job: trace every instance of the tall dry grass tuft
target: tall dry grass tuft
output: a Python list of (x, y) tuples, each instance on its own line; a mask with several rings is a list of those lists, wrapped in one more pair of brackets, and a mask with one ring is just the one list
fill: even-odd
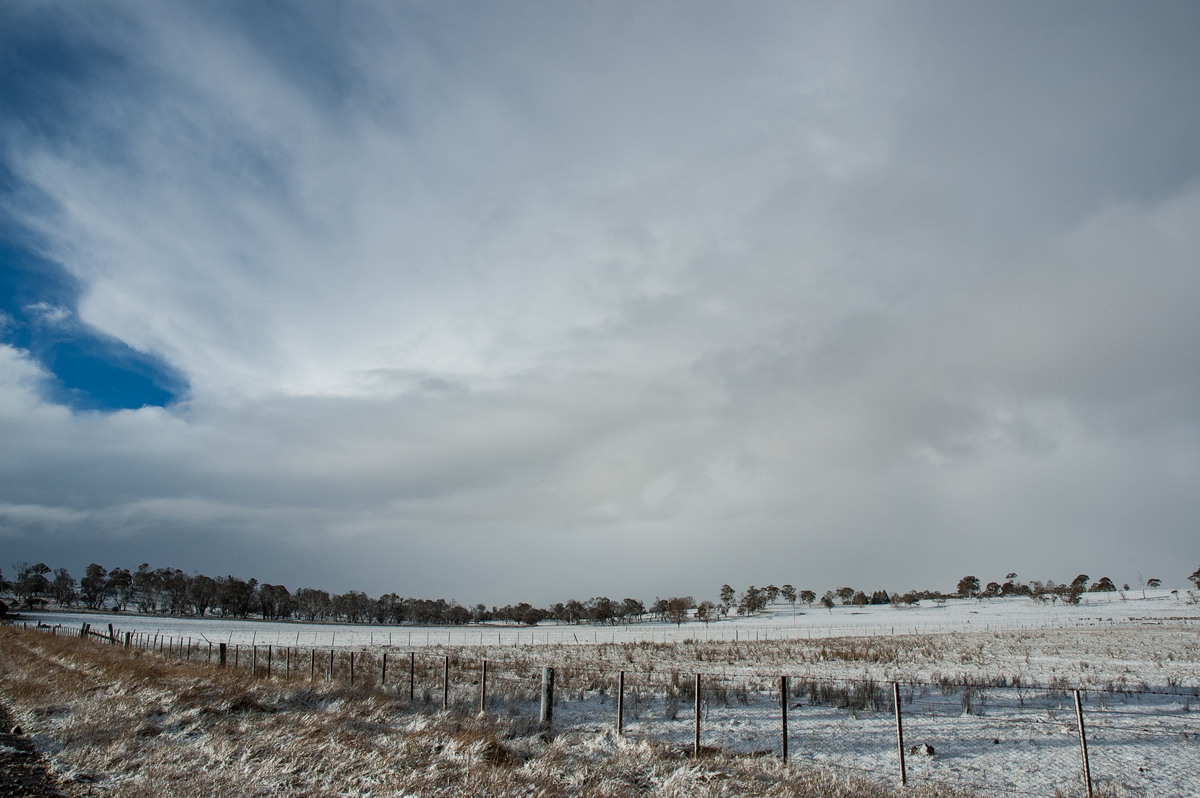
[[(898, 792), (858, 776), (784, 765), (773, 759), (712, 754), (697, 760), (667, 745), (625, 739), (608, 732), (544, 733), (526, 719), (502, 720), (416, 709), (393, 691), (341, 683), (270, 680), (89, 641), (3, 627), (0, 631), (0, 693), (43, 751), (71, 794), (121, 798), (243, 796), (490, 796), (702, 798), (737, 795), (890, 798)], [(916, 787), (902, 793), (908, 797), (967, 795), (940, 788)], [(581, 682), (580, 689), (597, 689), (603, 685)]]

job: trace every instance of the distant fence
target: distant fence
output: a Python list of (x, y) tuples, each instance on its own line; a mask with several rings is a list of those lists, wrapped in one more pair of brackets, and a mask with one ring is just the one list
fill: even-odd
[(539, 660), (537, 650), (511, 651), (499, 659), (472, 658), (450, 648), (437, 655), (426, 650), (309, 648), (269, 645), (235, 645), (85, 626), (78, 630), (40, 625), (34, 628), (53, 634), (71, 634), (126, 648), (152, 650), (163, 656), (237, 669), (264, 679), (334, 682), (382, 688), (416, 710), (485, 714), (538, 726), (656, 740), (699, 756), (718, 751), (812, 762), (904, 784), (919, 781), (950, 783), (992, 794), (1175, 796), (1200, 795), (1200, 687), (1166, 686), (1147, 690), (1146, 684), (1118, 680), (1103, 688), (1076, 689), (1059, 678), (1044, 684), (1024, 684), (1017, 678), (996, 676), (984, 682), (936, 678), (928, 682), (885, 682), (872, 679), (816, 677), (785, 668), (769, 673), (736, 665), (681, 670), (605, 670), (576, 665), (552, 667)]

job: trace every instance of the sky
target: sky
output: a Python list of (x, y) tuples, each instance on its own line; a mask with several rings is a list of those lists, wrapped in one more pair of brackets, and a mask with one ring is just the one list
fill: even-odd
[(1068, 581), (1079, 572), (1129, 583), (1154, 576), (1181, 587), (1200, 561), (1200, 11), (1196, 2), (504, 2), (10, 2), (0, 3), (0, 569), (37, 560), (81, 574), (86, 563), (174, 568), (300, 586), (496, 604), (605, 596), (715, 598), (721, 584), (952, 590), (961, 575)]

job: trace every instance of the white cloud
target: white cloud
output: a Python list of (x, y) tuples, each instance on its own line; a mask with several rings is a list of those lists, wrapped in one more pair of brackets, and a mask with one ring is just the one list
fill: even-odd
[[(508, 602), (531, 556), (555, 565), (542, 593), (656, 591), (665, 571), (698, 575), (679, 592), (700, 593), (708, 583), (868, 579), (890, 588), (934, 583), (945, 568), (983, 571), (1011, 539), (1033, 546), (1059, 534), (1044, 567), (1101, 570), (1075, 561), (1087, 534), (1118, 542), (1117, 527), (1143, 512), (1160, 556), (1184, 540), (1197, 442), (1196, 184), (1158, 165), (1181, 151), (1153, 132), (1171, 120), (1194, 131), (1197, 117), (1178, 102), (1195, 88), (1194, 62), (1133, 58), (1126, 41), (1170, 25), (1160, 18), (1102, 26), (1064, 60), (1053, 36), (1075, 37), (1070, 21), (989, 10), (896, 16), (884, 6), (765, 6), (755, 11), (617, 5), (479, 10), (351, 7), (336, 22), (298, 12), (290, 35), (266, 45), (258, 22), (185, 6), (124, 8), (121, 19), (93, 15), (75, 35), (95, 36), (125, 59), (117, 74), (70, 96), (72, 136), (9, 139), (11, 168), (45, 199), (18, 213), (84, 288), (79, 319), (179, 367), (194, 392), (174, 408), (75, 416), (36, 399), (37, 371), (22, 353), (6, 349), (0, 399), (6, 444), (0, 458), (10, 535), (127, 541), (221, 561), (173, 540), (220, 540), (231, 558), (288, 551), (301, 580), (403, 589), (387, 580)], [(1111, 157), (1080, 161), (1077, 149), (1154, 164), (1157, 184)], [(1159, 116), (1123, 119), (1111, 110), (1136, 96)], [(1137, 76), (1176, 88), (1156, 101), (1141, 96)], [(1133, 556), (1115, 545), (1105, 562), (1114, 573)], [(1129, 81), (1098, 87), (1092, 77), (1125, 71)], [(598, 566), (582, 587), (574, 563)], [(1129, 144), (1149, 135), (1150, 155)]]

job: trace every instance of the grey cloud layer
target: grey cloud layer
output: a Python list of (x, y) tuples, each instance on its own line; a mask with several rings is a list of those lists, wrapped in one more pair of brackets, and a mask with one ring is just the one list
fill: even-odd
[[(265, 32), (276, 21), (203, 6), (120, 6), (115, 14), (76, 9), (58, 15), (71, 36), (93, 37), (121, 56), (113, 75), (70, 97), (70, 136), (7, 135), (8, 159), (37, 201), (17, 209), (47, 252), (84, 281), (83, 320), (142, 349), (163, 354), (190, 379), (195, 395), (174, 408), (79, 417), (38, 402), (32, 365), (5, 352), (1, 517), (11, 545), (33, 552), (35, 535), (101, 550), (106, 540), (208, 539), (267, 563), (272, 546), (287, 545), (297, 581), (315, 581), (516, 601), (532, 553), (551, 562), (543, 592), (701, 591), (722, 581), (868, 580), (897, 588), (991, 566), (1063, 569), (1159, 568), (1188, 557), (1197, 500), (1200, 167), (1189, 144), (1199, 132), (1195, 12), (1188, 4), (1157, 6), (1150, 14), (1116, 5), (755, 6), (514, 6), (495, 9), (348, 5), (297, 16), (278, 37)], [(201, 569), (231, 570), (214, 554)]]

